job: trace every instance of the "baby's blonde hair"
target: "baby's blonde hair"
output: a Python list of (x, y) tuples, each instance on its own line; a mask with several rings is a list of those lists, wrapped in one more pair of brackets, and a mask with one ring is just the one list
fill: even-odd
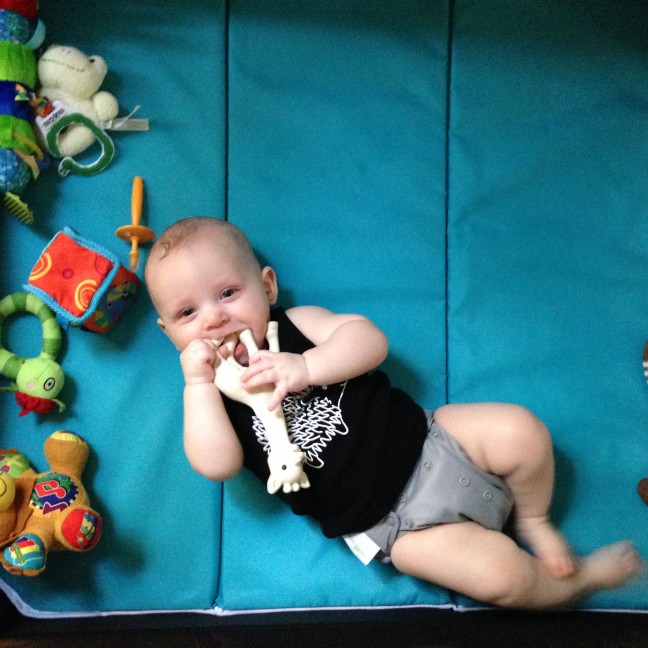
[(151, 260), (160, 260), (165, 258), (174, 250), (189, 244), (201, 235), (209, 231), (222, 234), (228, 240), (234, 242), (250, 263), (260, 268), (260, 265), (248, 239), (244, 232), (234, 225), (226, 221), (212, 217), (200, 216), (183, 218), (169, 226), (157, 239), (151, 248), (147, 263), (147, 269)]

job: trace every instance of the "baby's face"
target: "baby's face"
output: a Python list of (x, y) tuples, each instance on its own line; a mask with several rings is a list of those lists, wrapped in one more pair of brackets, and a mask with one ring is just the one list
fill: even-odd
[(162, 259), (154, 259), (150, 274), (147, 270), (148, 288), (159, 315), (158, 323), (177, 349), (181, 351), (194, 339), (222, 340), (226, 336), (239, 333), (245, 329), (250, 329), (258, 346), (263, 346), (269, 314), (269, 307), (276, 302), (277, 286), (275, 272), (269, 266), (261, 270), (250, 264), (248, 258), (242, 255), (234, 243), (223, 245), (221, 240), (218, 249), (210, 238), (199, 238), (190, 244), (172, 251)]

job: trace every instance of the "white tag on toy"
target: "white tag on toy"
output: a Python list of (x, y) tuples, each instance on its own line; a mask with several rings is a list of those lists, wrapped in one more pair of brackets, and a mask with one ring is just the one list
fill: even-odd
[(131, 118), (142, 106), (138, 105), (125, 117), (119, 117), (106, 121), (102, 125), (105, 130), (122, 131), (149, 131), (149, 120), (145, 118)]
[(380, 547), (364, 533), (356, 534), (343, 536), (343, 538), (351, 550), (362, 563), (366, 566), (372, 561), (380, 550)]
[(103, 125), (106, 130), (116, 131), (143, 132), (149, 130), (149, 120), (145, 118), (122, 118), (115, 120), (111, 120)]

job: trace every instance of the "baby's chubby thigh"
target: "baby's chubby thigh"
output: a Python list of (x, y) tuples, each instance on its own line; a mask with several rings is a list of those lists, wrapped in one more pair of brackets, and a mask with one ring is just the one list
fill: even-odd
[(510, 591), (511, 584), (522, 575), (513, 573), (525, 564), (520, 555), (521, 550), (512, 539), (499, 531), (489, 530), (472, 521), (437, 525), (409, 533), (398, 538), (392, 547), (391, 558), (393, 565), (402, 573), (467, 595), (486, 602), (497, 602)]
[[(474, 464), (483, 470), (506, 478), (523, 464), (529, 463), (538, 463), (541, 469), (550, 468), (552, 461), (552, 442), (549, 432), (543, 422), (528, 409), (519, 405), (504, 403), (485, 402), (485, 403), (451, 404), (445, 405), (434, 411), (434, 421), (454, 438)], [(534, 466), (527, 466), (532, 470)]]

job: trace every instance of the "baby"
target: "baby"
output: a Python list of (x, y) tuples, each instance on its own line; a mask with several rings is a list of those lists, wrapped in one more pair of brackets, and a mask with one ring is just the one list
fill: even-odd
[[(165, 231), (152, 247), (144, 273), (160, 327), (179, 351), (184, 380), (184, 448), (192, 468), (209, 479), (225, 481), (245, 466), (266, 483), (269, 475), (268, 445), (263, 426), (250, 408), (222, 394), (215, 385), (215, 369), (229, 358), (242, 366), (241, 388), (250, 393), (270, 386), (269, 411), (283, 404), (291, 440), (304, 452), (309, 487), (277, 494), (297, 513), (315, 517), (328, 537), (345, 537), (351, 546), (363, 546), (364, 558), (390, 562), (402, 572), (495, 605), (522, 608), (544, 608), (560, 605), (597, 590), (617, 587), (638, 573), (644, 566), (629, 541), (608, 545), (578, 560), (548, 518), (554, 478), (552, 441), (545, 425), (529, 411), (519, 406), (495, 403), (448, 404), (428, 413), (405, 393), (391, 386), (385, 373), (376, 369), (386, 357), (388, 344), (384, 334), (367, 318), (353, 314), (337, 314), (316, 306), (277, 308), (278, 286), (274, 269), (260, 266), (245, 235), (235, 226), (215, 218), (199, 217), (180, 220)], [(248, 329), (259, 350), (251, 354), (241, 341), (232, 346), (221, 342)], [(280, 352), (264, 349), (269, 320), (278, 322)], [(514, 505), (516, 535), (531, 551), (527, 552), (501, 530)]]

